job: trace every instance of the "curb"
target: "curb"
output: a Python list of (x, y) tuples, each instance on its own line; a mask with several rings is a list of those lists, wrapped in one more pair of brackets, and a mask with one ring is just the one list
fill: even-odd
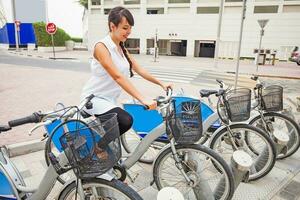
[(9, 157), (14, 157), (26, 154), (32, 153), (37, 151), (44, 150), (45, 148), (45, 146), (46, 140), (42, 141), (39, 139), (35, 140), (33, 140), (19, 143), (7, 145), (4, 146), (7, 150)]

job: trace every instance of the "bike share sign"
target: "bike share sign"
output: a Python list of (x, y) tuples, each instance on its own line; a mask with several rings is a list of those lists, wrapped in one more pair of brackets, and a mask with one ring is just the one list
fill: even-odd
[(54, 43), (53, 35), (56, 33), (57, 29), (57, 28), (55, 24), (51, 22), (50, 22), (46, 24), (46, 32), (50, 35), (51, 35), (53, 50), (53, 59), (55, 59), (55, 56)]

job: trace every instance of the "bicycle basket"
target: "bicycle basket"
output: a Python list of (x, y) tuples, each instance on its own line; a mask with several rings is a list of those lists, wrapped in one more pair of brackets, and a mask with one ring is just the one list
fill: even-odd
[(75, 131), (70, 131), (63, 134), (60, 138), (60, 142), (72, 168), (74, 168), (75, 174), (82, 179), (95, 177), (103, 174), (114, 166), (121, 156), (121, 149), (119, 137), (119, 130), (117, 118), (117, 114), (113, 113), (97, 117), (96, 119), (87, 124), (83, 125), (80, 123), (81, 125), (77, 127)]
[(260, 91), (260, 99), (262, 111), (263, 110), (270, 112), (273, 111), (275, 112), (280, 111), (283, 109), (283, 87), (282, 87), (278, 85), (272, 85), (265, 88)]
[(191, 100), (182, 102), (177, 105), (176, 100), (172, 103), (173, 108), (169, 116), (168, 116), (166, 120), (167, 130), (168, 135), (172, 135), (177, 143), (182, 144), (190, 144), (194, 143), (198, 141), (202, 135), (202, 125), (201, 108), (200, 101), (198, 100)]
[(248, 120), (250, 116), (251, 106), (251, 90), (246, 88), (239, 88), (237, 89), (231, 90), (227, 92), (226, 92), (224, 100), (225, 106), (228, 116), (229, 120), (232, 122), (238, 122)]

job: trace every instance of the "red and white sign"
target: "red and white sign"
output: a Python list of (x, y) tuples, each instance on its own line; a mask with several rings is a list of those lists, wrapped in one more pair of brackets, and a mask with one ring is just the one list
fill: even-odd
[(55, 34), (57, 30), (57, 28), (55, 24), (50, 22), (48, 24), (47, 22), (46, 28), (46, 32), (51, 35), (51, 34)]

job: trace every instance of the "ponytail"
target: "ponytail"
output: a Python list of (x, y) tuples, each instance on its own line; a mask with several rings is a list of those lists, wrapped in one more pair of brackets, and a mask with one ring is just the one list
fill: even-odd
[(125, 56), (130, 66), (129, 69), (130, 73), (130, 77), (133, 77), (134, 75), (132, 69), (132, 64), (131, 60), (130, 60), (126, 50), (124, 46), (124, 43), (122, 42), (120, 42), (121, 50), (122, 48), (123, 53)]

